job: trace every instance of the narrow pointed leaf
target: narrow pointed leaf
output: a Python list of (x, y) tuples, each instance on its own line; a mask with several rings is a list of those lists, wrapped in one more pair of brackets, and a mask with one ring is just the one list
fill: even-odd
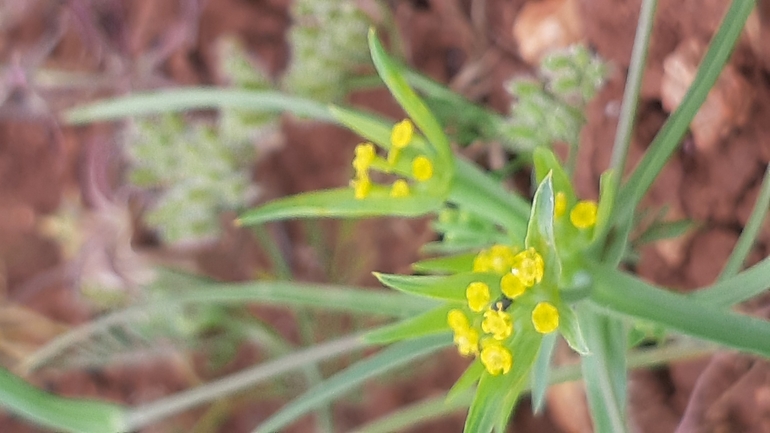
[(356, 363), (315, 386), (273, 415), (256, 429), (254, 433), (264, 433), (281, 431), (287, 426), (318, 406), (329, 402), (360, 385), (367, 380), (407, 364), (421, 357), (425, 356), (451, 344), (451, 339), (445, 335), (436, 335), (397, 343), (370, 357)]
[(584, 323), (591, 355), (581, 357), (582, 369), (586, 385), (586, 390), (595, 430), (601, 433), (620, 433), (628, 431), (626, 419), (626, 383), (627, 367), (625, 358), (627, 345), (625, 328), (620, 320), (595, 313), (587, 305), (581, 305), (581, 319)]
[(567, 305), (565, 303), (559, 307), (559, 331), (572, 349), (582, 355), (589, 355), (590, 351), (582, 333), (579, 320), (573, 309)]
[(447, 314), (455, 306), (449, 305), (444, 305), (424, 313), (412, 318), (406, 319), (365, 334), (365, 340), (375, 343), (384, 344), (396, 341), (415, 338), (438, 333), (448, 332), (449, 328), (447, 321)]
[(327, 106), (312, 100), (296, 97), (273, 91), (238, 90), (207, 87), (194, 87), (135, 94), (114, 98), (74, 108), (65, 113), (65, 121), (70, 124), (80, 124), (98, 121), (115, 120), (124, 118), (172, 112), (180, 112), (198, 109), (227, 108), (243, 109), (252, 112), (290, 112), (300, 116), (306, 116), (317, 120), (332, 121), (332, 117)]
[(498, 291), (500, 276), (490, 273), (467, 272), (448, 276), (410, 276), (406, 275), (374, 273), (381, 283), (387, 286), (403, 292), (420, 296), (455, 302), (466, 302), (465, 292), (468, 285), (473, 282), (485, 282), (493, 292)]
[(76, 433), (99, 433), (125, 431), (129, 430), (126, 420), (125, 409), (120, 406), (104, 402), (81, 399), (71, 399), (59, 397), (48, 393), (34, 387), (4, 368), (0, 367), (0, 407), (15, 415), (22, 417), (28, 420), (55, 430)]
[(557, 252), (554, 231), (554, 193), (552, 179), (552, 173), (548, 173), (540, 183), (534, 197), (531, 214), (528, 225), (525, 246), (537, 250), (542, 256), (545, 263), (545, 273), (542, 284), (557, 284), (561, 273), (561, 263)]
[[(454, 158), (447, 138), (438, 122), (426, 105), (411, 88), (397, 65), (388, 55), (372, 28), (369, 33), (369, 45), (375, 67), (391, 93), (437, 151), (441, 162), (449, 167)], [(451, 173), (448, 174), (451, 179)]]
[(238, 220), (240, 225), (254, 225), (272, 221), (297, 218), (325, 218), (329, 217), (344, 218), (355, 218), (385, 216), (400, 216), (411, 217), (423, 215), (439, 209), (442, 203), (440, 199), (423, 196), (412, 196), (400, 198), (393, 198), (389, 196), (387, 191), (373, 191), (370, 196), (362, 200), (355, 199), (352, 187), (304, 193), (271, 201), (264, 205), (244, 213)]
[(417, 272), (441, 274), (449, 274), (465, 272), (471, 272), (473, 267), (473, 263), (476, 253), (466, 253), (429, 259), (425, 259), (412, 264), (412, 269)]
[(657, 288), (609, 266), (595, 265), (592, 271), (596, 284), (590, 296), (591, 301), (600, 309), (648, 321), (691, 336), (723, 345), (735, 349), (770, 357), (770, 322), (724, 310), (669, 291)]
[(477, 357), (466, 369), (453, 385), (447, 394), (446, 401), (453, 401), (471, 388), (477, 383), (485, 369), (483, 365)]
[(540, 349), (531, 374), (531, 389), (532, 405), (534, 413), (537, 414), (541, 412), (545, 402), (545, 398), (549, 383), (549, 375), (552, 355), (557, 341), (558, 334), (554, 332), (544, 336)]

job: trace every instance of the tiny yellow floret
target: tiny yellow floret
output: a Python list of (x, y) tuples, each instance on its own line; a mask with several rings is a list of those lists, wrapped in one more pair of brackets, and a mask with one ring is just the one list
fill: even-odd
[(479, 335), (478, 331), (471, 328), (467, 328), (459, 331), (455, 331), (453, 340), (458, 349), (459, 353), (464, 356), (474, 355), (478, 353)]
[(490, 268), (491, 271), (501, 275), (510, 271), (514, 262), (515, 250), (509, 246), (499, 245), (493, 245), (489, 250)]
[(403, 149), (411, 142), (414, 131), (414, 126), (410, 119), (404, 119), (393, 126), (391, 133), (391, 145), (397, 149)]
[(487, 250), (483, 250), (478, 253), (474, 259), (472, 271), (475, 272), (487, 272), (491, 270), (491, 260), (489, 254)]
[(510, 351), (499, 343), (490, 341), (489, 343), (482, 345), (484, 346), (480, 354), (481, 362), (489, 373), (494, 376), (501, 374), (506, 374), (511, 368), (513, 361), (513, 357)]
[(542, 280), (544, 273), (544, 261), (542, 257), (535, 249), (530, 247), (526, 250), (521, 252), (514, 257), (514, 261), (511, 273), (519, 278), (526, 287), (531, 287)]
[(351, 185), (353, 186), (354, 190), (354, 197), (359, 200), (364, 199), (368, 196), (372, 188), (372, 184), (368, 176), (363, 176), (351, 181)]
[(423, 156), (417, 156), (412, 162), (412, 172), (415, 179), (422, 182), (429, 180), (433, 177), (433, 164), (427, 157)]
[(537, 304), (532, 313), (532, 322), (536, 331), (542, 334), (547, 334), (556, 330), (559, 325), (559, 313), (555, 306), (547, 302), (541, 302)]
[(570, 220), (574, 226), (580, 229), (586, 229), (594, 226), (596, 222), (598, 208), (596, 202), (587, 200), (578, 202), (573, 208), (570, 213)]
[(357, 178), (366, 175), (368, 170), (376, 156), (376, 151), (373, 143), (364, 143), (358, 144), (355, 149), (355, 156), (352, 164), (355, 170)]
[(495, 340), (503, 340), (509, 337), (513, 331), (513, 325), (511, 317), (508, 313), (499, 309), (495, 309), (489, 308), (484, 314), (484, 318), (481, 325), (484, 332), (492, 335)]
[(559, 218), (565, 214), (567, 206), (567, 200), (565, 192), (559, 192), (555, 195), (554, 212), (554, 217)]
[(513, 274), (509, 272), (504, 275), (501, 279), (500, 283), (503, 294), (510, 299), (514, 299), (520, 296), (525, 292), (527, 288), (518, 276)]
[(447, 317), (447, 322), (450, 327), (453, 331), (458, 332), (470, 328), (470, 324), (467, 317), (461, 310), (457, 309), (453, 309), (448, 312)]
[(489, 303), (491, 297), (488, 285), (482, 282), (471, 282), (466, 289), (466, 296), (468, 303), (470, 309), (475, 312), (480, 312), (484, 310)]
[(401, 198), (409, 196), (410, 191), (408, 183), (404, 179), (400, 179), (395, 181), (392, 185), (390, 192), (390, 196), (394, 198)]

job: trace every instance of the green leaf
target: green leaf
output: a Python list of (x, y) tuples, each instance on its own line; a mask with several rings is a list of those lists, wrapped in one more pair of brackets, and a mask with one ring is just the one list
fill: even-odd
[(537, 358), (535, 362), (531, 376), (531, 391), (533, 412), (537, 414), (541, 412), (545, 401), (546, 392), (548, 388), (552, 354), (557, 341), (558, 333), (551, 333), (544, 336)]
[(446, 397), (448, 403), (457, 399), (473, 386), (478, 381), (485, 369), (479, 358), (475, 358), (460, 377), (456, 381), (450, 389)]
[(590, 355), (590, 351), (582, 333), (578, 318), (573, 309), (569, 305), (563, 304), (558, 307), (559, 315), (559, 331), (572, 349), (582, 355)]
[(612, 208), (615, 202), (616, 190), (617, 182), (614, 181), (615, 173), (612, 169), (606, 171), (601, 175), (600, 182), (600, 195), (597, 212), (596, 221), (593, 234), (593, 241), (597, 241), (603, 239), (610, 227), (610, 220), (612, 213)]
[(415, 317), (407, 319), (401, 321), (372, 331), (365, 334), (366, 341), (381, 344), (391, 343), (391, 342), (414, 338), (432, 334), (441, 333), (448, 331), (449, 327), (447, 323), (447, 313), (455, 307), (451, 305), (443, 305)]
[(410, 276), (406, 275), (373, 273), (381, 283), (396, 290), (415, 295), (454, 302), (466, 302), (465, 292), (468, 285), (473, 282), (483, 282), (487, 284), (492, 292), (499, 292), (499, 284), (500, 276), (491, 273), (467, 272), (448, 276)]
[(279, 92), (265, 91), (236, 90), (205, 87), (197, 87), (150, 92), (109, 99), (71, 109), (64, 114), (65, 121), (70, 124), (80, 124), (172, 112), (179, 112), (197, 109), (228, 108), (244, 109), (253, 112), (291, 112), (299, 116), (304, 116), (323, 121), (334, 121), (326, 105), (310, 100), (287, 95)]
[(731, 55), (735, 44), (741, 35), (746, 19), (755, 7), (756, 0), (732, 1), (699, 67), (693, 82), (679, 106), (668, 119), (654, 139), (644, 156), (620, 190), (618, 198), (619, 221), (630, 220), (638, 204), (678, 146), (699, 108), (705, 100)]
[(347, 218), (355, 218), (385, 216), (398, 216), (413, 217), (423, 215), (439, 209), (442, 204), (440, 199), (423, 195), (416, 195), (400, 198), (390, 197), (386, 188), (372, 190), (370, 196), (361, 200), (355, 199), (352, 187), (303, 193), (271, 201), (264, 205), (246, 212), (237, 220), (240, 225), (252, 225), (279, 220), (297, 218), (324, 218), (328, 217)]
[[(514, 360), (511, 370), (505, 375), (493, 376), (486, 372), (481, 375), (476, 395), (469, 411), (464, 430), (465, 432), (482, 433), (490, 432), (502, 419), (510, 414), (511, 402), (515, 402), (519, 392), (524, 388), (526, 379), (535, 361), (542, 339), (542, 335), (531, 330), (517, 332), (509, 348), (514, 348), (513, 354)], [(515, 391), (515, 395), (508, 394)]]
[(638, 237), (637, 242), (640, 244), (650, 243), (665, 239), (676, 238), (683, 235), (698, 225), (693, 220), (685, 219), (679, 219), (681, 220), (656, 222), (651, 225)]
[(425, 104), (410, 87), (398, 65), (389, 57), (378, 38), (374, 29), (369, 30), (368, 40), (373, 62), (380, 76), (394, 97), (434, 147), (438, 153), (441, 164), (449, 172), (441, 175), (451, 179), (452, 175), (454, 156), (447, 138), (438, 122)]
[(687, 296), (692, 299), (705, 304), (718, 307), (729, 307), (749, 299), (766, 291), (770, 285), (770, 257), (765, 259), (748, 269), (734, 276), (706, 288), (701, 289)]
[(627, 346), (625, 325), (617, 319), (598, 314), (590, 309), (588, 305), (582, 305), (580, 313), (587, 335), (591, 354), (581, 358), (581, 364), (586, 386), (586, 390), (594, 426), (597, 432), (604, 433), (619, 433), (628, 431), (626, 419), (626, 382), (627, 368), (625, 355)]
[(770, 357), (770, 323), (759, 319), (726, 311), (697, 301), (688, 297), (657, 288), (608, 266), (592, 265), (591, 271), (597, 283), (589, 298), (599, 308), (616, 313), (652, 322), (687, 335), (727, 346), (735, 349)]
[(567, 195), (568, 203), (572, 203), (576, 196), (569, 177), (553, 152), (549, 149), (545, 147), (536, 147), (533, 152), (533, 162), (535, 170), (535, 178), (537, 183), (540, 184), (550, 172), (552, 175), (553, 189), (557, 192), (562, 192)]
[(429, 259), (425, 259), (412, 264), (412, 269), (417, 272), (425, 273), (448, 274), (467, 272), (471, 272), (473, 267), (473, 262), (477, 254), (475, 253), (467, 253)]
[(472, 392), (465, 392), (455, 399), (451, 400), (444, 395), (432, 396), (402, 407), (397, 410), (357, 428), (351, 433), (390, 433), (410, 430), (417, 431), (414, 426), (445, 418), (454, 413), (467, 409), (473, 396)]
[(15, 415), (55, 430), (76, 433), (107, 433), (131, 430), (126, 423), (126, 413), (123, 407), (105, 402), (62, 398), (35, 388), (4, 368), (0, 367), (0, 407)]
[(444, 335), (436, 335), (397, 343), (370, 357), (356, 363), (317, 385), (287, 405), (269, 418), (255, 430), (255, 433), (264, 433), (281, 431), (285, 427), (316, 407), (329, 402), (369, 379), (400, 367), (451, 344), (451, 339)]
[(548, 173), (540, 183), (534, 196), (531, 214), (529, 221), (525, 243), (525, 248), (534, 248), (542, 256), (545, 263), (545, 273), (542, 284), (558, 284), (561, 268), (561, 263), (557, 252), (554, 231), (554, 194), (552, 180), (552, 173)]

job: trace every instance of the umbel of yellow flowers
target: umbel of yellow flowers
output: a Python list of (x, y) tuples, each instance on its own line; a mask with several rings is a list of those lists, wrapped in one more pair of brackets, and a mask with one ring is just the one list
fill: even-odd
[[(487, 284), (480, 281), (471, 282), (466, 289), (467, 308), (452, 309), (447, 315), (447, 323), (454, 333), (454, 342), (460, 354), (464, 356), (478, 356), (487, 372), (492, 375), (507, 374), (512, 367), (514, 360), (512, 345), (514, 330), (514, 317), (507, 310), (514, 300), (535, 287), (541, 282), (545, 272), (545, 264), (542, 256), (533, 247), (520, 251), (506, 245), (495, 245), (478, 253), (473, 262), (473, 272), (500, 274), (500, 294), (494, 296)], [(559, 329), (559, 310), (549, 301), (543, 301), (536, 304), (531, 313), (531, 321), (535, 331), (542, 334), (548, 334)], [(569, 216), (570, 223), (580, 230), (592, 227), (596, 224), (597, 204), (591, 201), (580, 201), (572, 209)], [(567, 201), (564, 193), (556, 193), (554, 212), (557, 219), (567, 212)]]
[[(370, 193), (372, 189), (372, 184), (369, 174), (373, 164), (378, 158), (375, 147), (372, 143), (364, 142), (355, 147), (355, 157), (352, 164), (355, 171), (351, 185), (354, 190), (355, 199), (365, 199)], [(384, 161), (387, 171), (391, 171), (399, 161), (402, 150), (411, 144), (414, 134), (414, 124), (408, 119), (404, 119), (393, 126), (390, 139), (391, 146)], [(412, 178), (420, 183), (432, 179), (434, 170), (432, 161), (425, 155), (417, 155), (411, 163)], [(390, 187), (390, 196), (396, 198), (406, 197), (410, 195), (410, 183), (405, 179), (396, 179)]]

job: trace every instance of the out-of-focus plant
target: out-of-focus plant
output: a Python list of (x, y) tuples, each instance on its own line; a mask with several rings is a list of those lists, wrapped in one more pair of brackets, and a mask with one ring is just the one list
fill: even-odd
[(570, 168), (574, 167), (575, 156), (582, 127), (585, 122), (585, 106), (592, 99), (603, 84), (607, 73), (607, 66), (583, 46), (576, 45), (567, 49), (550, 54), (544, 60), (539, 69), (539, 80), (515, 79), (508, 82), (506, 88), (514, 99), (503, 130), (505, 138), (503, 142), (513, 149), (533, 149), (540, 146), (550, 147), (555, 143), (563, 143), (568, 145), (570, 150)]
[[(222, 109), (218, 114), (216, 124), (204, 121), (187, 121), (179, 115), (168, 114), (156, 119), (137, 120), (127, 129), (125, 149), (130, 165), (128, 177), (131, 184), (157, 193), (144, 218), (147, 224), (158, 231), (163, 241), (172, 244), (196, 243), (214, 238), (221, 232), (220, 213), (225, 210), (237, 210), (243, 208), (256, 197), (257, 189), (251, 181), (251, 170), (260, 146), (266, 141), (276, 139), (275, 116), (271, 114), (256, 114), (234, 109)], [(218, 44), (223, 77), (235, 88), (254, 90), (267, 90), (274, 86), (263, 69), (249, 59), (242, 46), (235, 39), (223, 38)]]
[(297, 0), (292, 4), (291, 15), (293, 22), (288, 35), (292, 59), (288, 69), (282, 80), (283, 87), (290, 93), (324, 102), (339, 102), (348, 92), (347, 81), (357, 75), (357, 69), (369, 63), (368, 49), (365, 39), (361, 37), (372, 23), (368, 16), (361, 10), (353, 0)]

